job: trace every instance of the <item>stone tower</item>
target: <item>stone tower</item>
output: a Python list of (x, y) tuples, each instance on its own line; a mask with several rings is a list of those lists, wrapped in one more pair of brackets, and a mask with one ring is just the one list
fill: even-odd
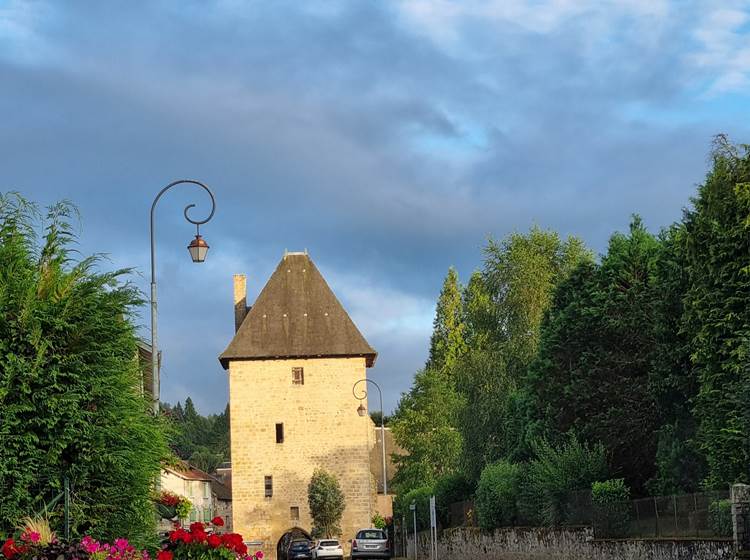
[(322, 467), (338, 477), (346, 502), (342, 523), (342, 545), (352, 538), (357, 529), (369, 526), (377, 505), (370, 465), (370, 452), (375, 443), (370, 416), (359, 417), (352, 391), (353, 384), (366, 376), (366, 368), (373, 365), (377, 354), (363, 337), (306, 253), (286, 253), (252, 307), (246, 305), (245, 276), (234, 276), (236, 335), (219, 359), (223, 367), (229, 371), (233, 510), (233, 528), (249, 541), (257, 541), (249, 548), (262, 549), (267, 558), (276, 558), (291, 537), (310, 533), (312, 522), (307, 502), (307, 486), (315, 468)]

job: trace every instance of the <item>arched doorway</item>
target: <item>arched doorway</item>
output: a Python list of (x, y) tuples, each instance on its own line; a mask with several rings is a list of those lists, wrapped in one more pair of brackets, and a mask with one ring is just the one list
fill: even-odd
[(295, 539), (303, 539), (313, 540), (309, 533), (298, 527), (295, 527), (290, 529), (283, 534), (279, 540), (277, 546), (277, 554), (276, 556), (277, 560), (287, 560), (287, 551), (291, 542)]

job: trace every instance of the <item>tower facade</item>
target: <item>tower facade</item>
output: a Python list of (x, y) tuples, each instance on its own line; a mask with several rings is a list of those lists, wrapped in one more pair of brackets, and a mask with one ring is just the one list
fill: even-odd
[(276, 558), (294, 536), (309, 535), (313, 524), (307, 501), (307, 487), (315, 468), (323, 468), (337, 476), (345, 497), (345, 508), (342, 520), (342, 545), (352, 538), (357, 529), (368, 526), (376, 508), (376, 497), (370, 465), (370, 452), (375, 443), (370, 416), (359, 417), (352, 391), (353, 383), (366, 377), (366, 368), (373, 365), (376, 354), (358, 330), (307, 254), (293, 253), (285, 255), (252, 307), (246, 305), (244, 277), (235, 276), (235, 336), (219, 360), (229, 373), (233, 511), (233, 528), (271, 558)]

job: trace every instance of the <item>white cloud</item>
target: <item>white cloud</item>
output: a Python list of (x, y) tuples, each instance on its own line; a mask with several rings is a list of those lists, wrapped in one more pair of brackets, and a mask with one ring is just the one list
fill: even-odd
[(699, 50), (688, 56), (688, 60), (710, 74), (708, 95), (714, 95), (726, 92), (742, 90), (750, 83), (750, 46), (747, 41), (746, 26), (750, 18), (748, 14), (748, 2), (741, 2), (732, 7), (723, 6), (712, 10), (703, 18), (693, 34), (699, 45)]
[(321, 272), (334, 292), (341, 301), (360, 330), (366, 338), (379, 337), (390, 334), (396, 336), (420, 336), (428, 340), (431, 331), (435, 305), (433, 299), (409, 293), (383, 285), (378, 279), (351, 273), (345, 273), (326, 269)]

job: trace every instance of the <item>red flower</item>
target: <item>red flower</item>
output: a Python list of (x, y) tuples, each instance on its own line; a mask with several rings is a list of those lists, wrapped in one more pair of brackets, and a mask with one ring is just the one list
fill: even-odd
[(202, 530), (195, 530), (197, 531), (192, 531), (191, 534), (193, 541), (198, 542), (204, 542), (206, 541), (208, 536), (206, 532)]
[(205, 526), (203, 523), (199, 522), (195, 522), (190, 524), (190, 529), (191, 533), (200, 532), (206, 531), (205, 530)]
[(212, 524), (218, 527), (223, 527), (224, 525), (224, 520), (219, 516), (215, 516), (211, 521)]
[(244, 557), (247, 553), (247, 547), (244, 543), (240, 543), (240, 544), (234, 547), (234, 551), (238, 554)]
[(15, 542), (12, 538), (8, 538), (0, 550), (5, 557), (10, 560), (21, 551), (16, 546)]
[[(207, 539), (208, 545), (212, 548), (218, 548), (222, 543), (222, 538), (215, 534), (211, 534)], [(164, 560), (162, 559), (156, 559), (159, 560)], [(167, 559), (170, 560), (172, 559)]]
[(156, 560), (173, 560), (173, 553), (170, 551), (164, 550), (162, 550), (158, 552)]
[(169, 538), (171, 542), (175, 542), (181, 539), (184, 532), (184, 530), (180, 528), (175, 529), (177, 530), (171, 532), (169, 536)]
[(190, 544), (191, 543), (193, 539), (190, 533), (186, 532), (187, 531), (182, 531), (179, 538), (186, 544)]

